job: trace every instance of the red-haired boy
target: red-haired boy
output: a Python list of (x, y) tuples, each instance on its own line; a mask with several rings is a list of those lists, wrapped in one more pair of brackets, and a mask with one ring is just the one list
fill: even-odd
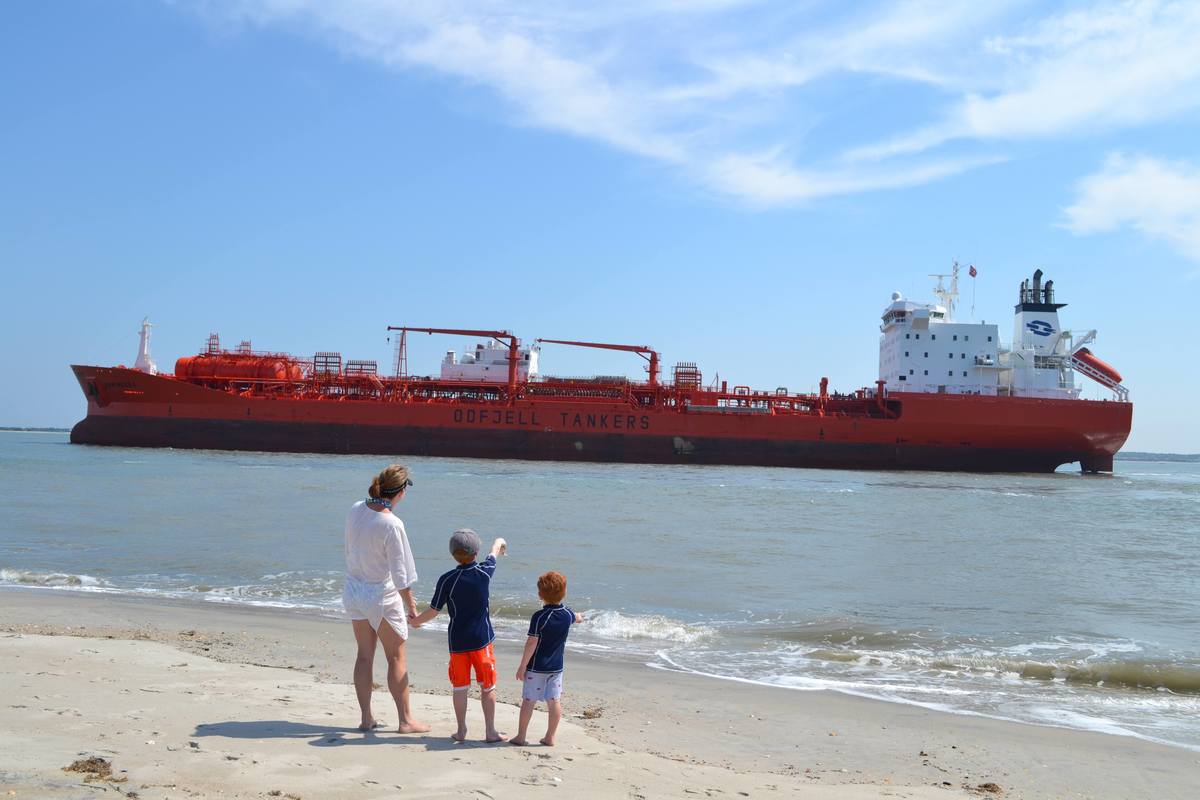
[(545, 604), (531, 619), (526, 643), (516, 678), (523, 683), (523, 701), (520, 709), (518, 734), (510, 741), (515, 745), (526, 745), (527, 729), (537, 702), (544, 700), (547, 704), (548, 722), (546, 735), (540, 740), (542, 745), (553, 746), (555, 734), (562, 716), (561, 697), (565, 645), (571, 625), (583, 621), (583, 617), (562, 604), (566, 594), (566, 578), (560, 573), (552, 571), (540, 576), (537, 583), (539, 596)]

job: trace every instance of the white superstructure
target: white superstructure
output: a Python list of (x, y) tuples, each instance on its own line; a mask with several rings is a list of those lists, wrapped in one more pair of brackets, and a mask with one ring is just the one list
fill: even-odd
[[(1070, 398), (1079, 398), (1080, 391), (1074, 381), (1074, 370), (1081, 365), (1075, 355), (1096, 336), (1094, 330), (1077, 340), (1059, 324), (1058, 309), (1065, 305), (1054, 301), (1053, 281), (1041, 282), (1041, 269), (1022, 284), (1015, 312), (1012, 347), (1001, 347), (997, 324), (957, 322), (953, 317), (959, 268), (956, 263), (950, 276), (938, 276), (937, 303), (919, 303), (907, 300), (897, 291), (882, 315), (879, 376), (889, 392), (918, 392)], [(1120, 396), (1125, 389), (1100, 380)], [(952, 277), (949, 289), (943, 285), (943, 277)]]
[[(441, 380), (486, 381), (505, 382), (508, 376), (509, 354), (509, 346), (492, 341), (486, 344), (478, 342), (473, 349), (465, 348), (461, 356), (457, 356), (454, 350), (448, 350), (441, 364)], [(538, 379), (538, 345), (518, 347), (517, 380), (522, 381)]]

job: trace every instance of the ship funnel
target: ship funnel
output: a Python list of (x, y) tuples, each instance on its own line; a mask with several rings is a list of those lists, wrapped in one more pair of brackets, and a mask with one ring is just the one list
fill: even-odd
[(1048, 279), (1043, 283), (1044, 272), (1038, 268), (1033, 274), (1032, 280), (1023, 281), (1022, 300), (1015, 308), (1013, 339), (1013, 351), (1032, 351), (1021, 357), (1028, 360), (1029, 368), (1033, 369), (1033, 356), (1046, 356), (1059, 355), (1063, 341), (1063, 331), (1057, 312), (1064, 304), (1054, 302), (1054, 281)]

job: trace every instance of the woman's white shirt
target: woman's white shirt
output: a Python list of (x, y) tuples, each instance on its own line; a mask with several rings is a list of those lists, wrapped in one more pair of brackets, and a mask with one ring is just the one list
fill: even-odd
[(403, 522), (391, 512), (375, 512), (363, 501), (359, 501), (351, 508), (346, 517), (345, 538), (346, 573), (349, 578), (372, 584), (392, 584), (382, 588), (401, 590), (411, 587), (417, 580), (417, 572)]

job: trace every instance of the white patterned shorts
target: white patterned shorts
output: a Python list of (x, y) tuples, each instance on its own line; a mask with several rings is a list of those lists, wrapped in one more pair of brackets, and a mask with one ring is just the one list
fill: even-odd
[(559, 699), (562, 691), (563, 672), (549, 673), (538, 673), (526, 671), (522, 695), (523, 700), (544, 701)]
[(343, 593), (343, 606), (351, 620), (367, 620), (373, 629), (378, 631), (383, 620), (387, 620), (400, 638), (406, 640), (408, 636), (408, 628), (401, 597), (390, 581), (379, 583), (366, 582), (347, 576)]

